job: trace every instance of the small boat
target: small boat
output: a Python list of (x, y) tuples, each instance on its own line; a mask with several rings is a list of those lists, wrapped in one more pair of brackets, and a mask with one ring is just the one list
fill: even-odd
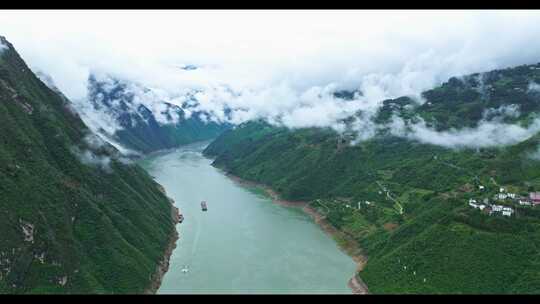
[(185, 267), (181, 270), (183, 273), (186, 273), (190, 270), (186, 267), (188, 266), (183, 266)]
[(206, 201), (202, 201), (201, 204), (202, 211), (207, 211), (207, 206)]
[(182, 223), (184, 219), (184, 218), (183, 214), (180, 214), (179, 217), (179, 223)]

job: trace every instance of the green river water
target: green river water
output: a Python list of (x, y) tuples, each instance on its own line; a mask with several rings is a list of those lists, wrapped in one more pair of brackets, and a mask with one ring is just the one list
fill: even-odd
[[(208, 143), (204, 142), (182, 147), (176, 150), (155, 154), (141, 161), (141, 165), (161, 184), (185, 218), (183, 223), (176, 225), (180, 236), (170, 261), (170, 266), (157, 293), (165, 294), (176, 293), (341, 293), (352, 293), (346, 284), (354, 273), (355, 265), (351, 258), (339, 250), (336, 243), (315, 224), (311, 217), (298, 208), (281, 206), (274, 203), (259, 190), (240, 185), (226, 176), (219, 170), (211, 166), (212, 160), (203, 157), (201, 152)], [(202, 212), (200, 204), (202, 200), (207, 200), (208, 212)], [(183, 267), (189, 271), (183, 272)]]

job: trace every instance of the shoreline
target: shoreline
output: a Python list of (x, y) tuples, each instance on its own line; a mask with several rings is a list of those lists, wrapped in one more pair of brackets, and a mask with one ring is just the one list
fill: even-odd
[[(159, 262), (154, 273), (151, 278), (150, 285), (144, 290), (143, 294), (155, 294), (161, 285), (164, 276), (169, 269), (170, 259), (174, 250), (177, 246), (177, 241), (179, 238), (179, 234), (175, 226), (179, 223), (180, 212), (178, 208), (174, 206), (174, 200), (167, 196), (168, 199), (171, 205), (171, 217), (173, 224), (173, 230), (172, 234), (169, 238), (168, 244), (164, 251), (163, 258)], [(158, 189), (166, 195), (165, 189), (162, 185), (158, 184)]]
[[(241, 185), (261, 188), (272, 199), (273, 203), (288, 207), (292, 207), (301, 208), (306, 214), (310, 215), (317, 225), (326, 233), (332, 237), (342, 251), (351, 257), (356, 264), (356, 269), (352, 278), (348, 281), (347, 286), (352, 290), (353, 294), (369, 294), (368, 286), (358, 277), (358, 273), (363, 270), (368, 258), (360, 253), (361, 249), (358, 243), (348, 235), (334, 227), (327, 221), (325, 216), (310, 206), (309, 202), (301, 201), (290, 201), (281, 199), (278, 193), (269, 187), (263, 184), (246, 180), (222, 170), (225, 175), (235, 182)], [(336, 239), (340, 239), (344, 241), (343, 244)]]

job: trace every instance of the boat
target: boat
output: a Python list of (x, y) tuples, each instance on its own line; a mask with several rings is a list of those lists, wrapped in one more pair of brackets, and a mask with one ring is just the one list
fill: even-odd
[(207, 206), (206, 201), (202, 201), (201, 204), (202, 211), (207, 211)]
[(179, 217), (179, 223), (182, 223), (184, 219), (184, 218), (183, 214), (180, 214)]

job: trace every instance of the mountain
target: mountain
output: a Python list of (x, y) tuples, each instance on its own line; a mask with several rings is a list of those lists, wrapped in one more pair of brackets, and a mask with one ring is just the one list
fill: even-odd
[(154, 91), (139, 84), (109, 76), (98, 76), (91, 74), (88, 80), (88, 95), (87, 100), (77, 102), (76, 107), (87, 124), (104, 137), (129, 149), (144, 153), (176, 147), (180, 145), (213, 138), (228, 128), (230, 124), (211, 121), (208, 114), (190, 109), (198, 102), (192, 97), (182, 103), (182, 107), (166, 102)]
[[(369, 121), (376, 131), (372, 137), (360, 141), (357, 135), (365, 130), (354, 126), (354, 122), (365, 114), (360, 112), (344, 121), (349, 129), (340, 135), (332, 129), (317, 128), (291, 129), (271, 125), (263, 121), (250, 121), (223, 133), (205, 149), (204, 154), (215, 159), (213, 165), (242, 178), (270, 186), (286, 199), (306, 201), (332, 225), (359, 243), (368, 260), (365, 268), (357, 274), (367, 285), (371, 293), (540, 293), (540, 206), (519, 205), (518, 200), (496, 198), (502, 188), (516, 197), (527, 197), (530, 191), (540, 190), (540, 135), (535, 125), (540, 105), (540, 95), (536, 86), (540, 81), (540, 64), (515, 67), (456, 78), (422, 94), (422, 102), (408, 96), (385, 101)], [(518, 132), (521, 140), (503, 145), (490, 145), (476, 142), (487, 139), (479, 135), (465, 145), (454, 145), (442, 139), (464, 140), (487, 124)], [(496, 211), (495, 205), (511, 208), (514, 212), (508, 217)], [(413, 133), (421, 126), (438, 138), (422, 138), (426, 133)], [(468, 203), (470, 199), (489, 207), (479, 210)], [(489, 135), (508, 136), (494, 128)], [(489, 138), (497, 144), (499, 137)], [(404, 123), (396, 128), (396, 120)]]
[(113, 147), (99, 138), (88, 129), (67, 99), (45, 85), (28, 67), (10, 43), (0, 36), (0, 45), (4, 46), (0, 54), (0, 293), (140, 293), (153, 291), (166, 262), (165, 254), (173, 245), (176, 238), (174, 208), (159, 186), (143, 169), (127, 160)]
[[(540, 85), (540, 63), (532, 65), (526, 65), (463, 76), (459, 78), (453, 77), (440, 86), (422, 93), (422, 98), (426, 101), (420, 105), (416, 104), (412, 98), (403, 97), (392, 100), (385, 100), (377, 118), (379, 123), (389, 119), (392, 112), (399, 113), (399, 116), (406, 117), (413, 113), (426, 121), (429, 126), (433, 126), (438, 131), (452, 128), (475, 127), (484, 119), (491, 120), (501, 115), (504, 110), (513, 111), (515, 115), (507, 115), (503, 117), (505, 122), (514, 123), (524, 119), (530, 114), (534, 117), (540, 110)], [(492, 110), (486, 113), (488, 109)]]

